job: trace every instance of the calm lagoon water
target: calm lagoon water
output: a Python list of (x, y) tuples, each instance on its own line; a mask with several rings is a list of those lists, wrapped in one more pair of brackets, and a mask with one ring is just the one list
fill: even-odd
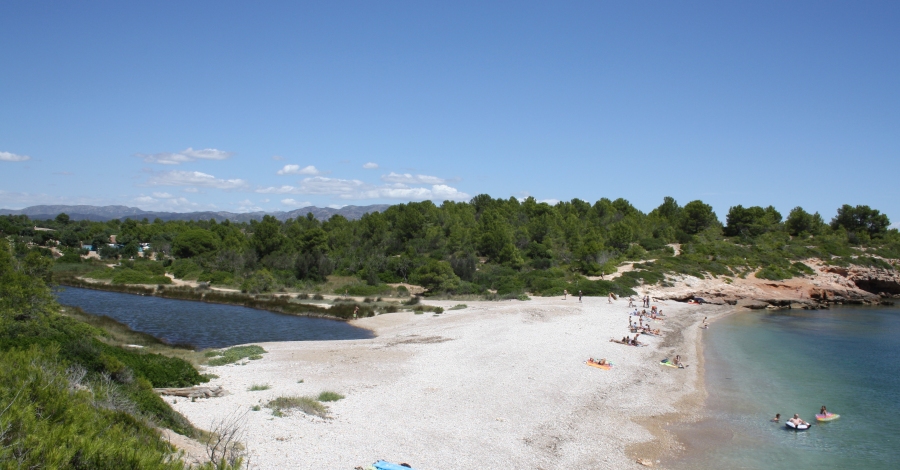
[(59, 303), (79, 307), (90, 314), (107, 316), (127, 325), (133, 330), (149, 334), (171, 344), (189, 344), (199, 349), (224, 347), (255, 342), (315, 340), (340, 340), (369, 338), (373, 336), (370, 331), (354, 327), (342, 321), (287, 315), (243, 307), (101, 291), (66, 287), (56, 291)]
[[(795, 310), (735, 314), (716, 322), (706, 331), (705, 358), (708, 399), (706, 420), (677, 430), (694, 449), (690, 456), (670, 466), (677, 468), (735, 468), (758, 469), (838, 468), (900, 469), (900, 328), (900, 308), (843, 308), (816, 311)], [(822, 404), (841, 416), (839, 420), (815, 425), (807, 432), (794, 432), (768, 421), (777, 413), (788, 418), (797, 413), (811, 423)], [(692, 436), (712, 436), (695, 446), (689, 443)]]

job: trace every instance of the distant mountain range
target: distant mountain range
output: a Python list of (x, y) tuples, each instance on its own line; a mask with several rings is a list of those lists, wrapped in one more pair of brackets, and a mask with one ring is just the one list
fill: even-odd
[(322, 208), (311, 206), (289, 211), (235, 213), (222, 211), (186, 212), (188, 213), (145, 211), (137, 208), (118, 205), (102, 206), (80, 205), (43, 205), (31, 206), (20, 210), (0, 209), (0, 215), (27, 215), (30, 219), (39, 220), (52, 219), (61, 213), (65, 213), (73, 220), (82, 220), (103, 221), (128, 218), (139, 220), (146, 218), (151, 221), (157, 218), (165, 221), (176, 220), (205, 220), (214, 219), (219, 222), (227, 219), (236, 222), (247, 222), (251, 220), (261, 220), (264, 215), (271, 215), (282, 221), (291, 218), (305, 217), (308, 213), (312, 213), (318, 220), (326, 220), (335, 215), (340, 215), (348, 219), (353, 220), (361, 218), (364, 214), (374, 212), (382, 212), (391, 206), (386, 204), (364, 206), (346, 206), (340, 209)]

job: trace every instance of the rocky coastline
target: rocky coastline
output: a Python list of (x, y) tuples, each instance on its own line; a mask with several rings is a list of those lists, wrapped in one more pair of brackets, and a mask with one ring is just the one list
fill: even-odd
[(661, 300), (688, 301), (698, 299), (706, 303), (722, 305), (726, 304), (752, 309), (817, 309), (828, 308), (833, 305), (893, 305), (895, 299), (900, 299), (900, 271), (885, 268), (856, 266), (842, 267), (825, 265), (819, 260), (811, 259), (803, 262), (815, 270), (813, 275), (777, 281), (755, 278), (752, 274), (744, 278), (732, 278), (722, 277), (705, 279), (684, 275), (672, 275), (667, 280), (667, 286), (648, 286), (645, 293)]

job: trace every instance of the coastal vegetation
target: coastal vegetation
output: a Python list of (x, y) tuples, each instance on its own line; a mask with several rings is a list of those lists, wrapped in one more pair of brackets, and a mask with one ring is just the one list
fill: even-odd
[[(93, 325), (79, 320), (80, 311), (60, 308), (45, 281), (50, 275), (50, 263), (38, 251), (18, 252), (4, 239), (0, 239), (0, 411), (0, 462), (23, 468), (94, 468), (98, 469), (141, 468), (181, 469), (185, 466), (168, 442), (160, 437), (157, 427), (165, 427), (190, 437), (199, 437), (202, 433), (171, 408), (154, 392), (153, 388), (191, 386), (206, 381), (189, 362), (179, 357), (120, 347), (118, 341), (136, 339), (149, 343), (153, 342), (137, 333), (128, 334), (120, 330), (107, 331), (97, 326), (105, 322), (98, 318)], [(229, 468), (230, 464), (210, 465), (204, 468)]]
[(209, 351), (205, 354), (209, 359), (206, 363), (211, 366), (220, 366), (235, 363), (246, 358), (252, 360), (262, 359), (262, 354), (267, 353), (263, 348), (257, 345), (250, 345), (246, 346), (240, 346), (232, 347), (222, 351)]
[[(562, 295), (564, 290), (589, 295), (630, 295), (641, 285), (671, 282), (671, 276), (743, 278), (749, 275), (777, 281), (812, 273), (805, 261), (813, 258), (834, 266), (860, 265), (894, 269), (887, 260), (900, 258), (900, 237), (884, 213), (866, 206), (843, 205), (829, 223), (821, 215), (796, 207), (785, 217), (773, 207), (731, 207), (722, 223), (710, 206), (698, 200), (682, 205), (668, 197), (649, 213), (641, 212), (624, 199), (602, 199), (592, 204), (578, 199), (552, 205), (532, 199), (496, 199), (480, 194), (467, 203), (445, 202), (439, 206), (429, 201), (396, 205), (353, 221), (336, 215), (322, 222), (311, 215), (280, 221), (270, 216), (251, 222), (112, 220), (107, 222), (73, 221), (62, 214), (54, 220), (35, 222), (23, 216), (0, 217), (0, 233), (13, 239), (17, 256), (47, 256), (51, 247), (63, 254), (48, 268), (56, 282), (79, 286), (86, 278), (113, 290), (146, 289), (167, 297), (232, 303), (278, 311), (350, 318), (358, 305), (363, 316), (388, 310), (372, 298), (406, 298), (409, 284), (423, 287), (427, 296), (493, 299), (527, 299), (529, 295)], [(311, 301), (324, 295), (367, 297), (370, 302), (323, 305)], [(198, 288), (170, 286), (172, 279), (194, 283)], [(272, 295), (283, 292), (301, 294), (293, 300)], [(210, 286), (235, 290), (231, 293), (203, 290)], [(99, 259), (83, 260), (90, 247)], [(633, 270), (618, 269), (631, 263)], [(53, 230), (33, 230), (36, 225)]]
[(298, 396), (283, 396), (270, 401), (265, 405), (272, 410), (274, 416), (282, 417), (287, 412), (294, 409), (298, 409), (304, 413), (323, 418), (327, 417), (328, 408), (319, 401), (312, 397)]

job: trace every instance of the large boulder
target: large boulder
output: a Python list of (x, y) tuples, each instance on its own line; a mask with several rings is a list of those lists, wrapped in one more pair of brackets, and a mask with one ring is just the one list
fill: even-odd
[(765, 309), (770, 305), (767, 303), (762, 301), (751, 299), (741, 299), (736, 302), (736, 306), (751, 309)]

